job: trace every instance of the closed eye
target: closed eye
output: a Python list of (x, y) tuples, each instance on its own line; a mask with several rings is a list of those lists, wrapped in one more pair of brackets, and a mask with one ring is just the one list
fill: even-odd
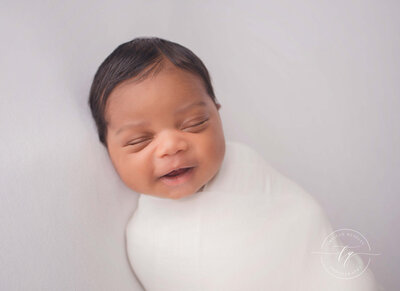
[(198, 123), (191, 125), (185, 128), (189, 128), (196, 127), (203, 124), (209, 120), (210, 119), (205, 119), (207, 120), (204, 120)]
[[(127, 146), (132, 146), (142, 144), (151, 140), (151, 138), (139, 138), (128, 142), (126, 145)], [(198, 127), (206, 123), (209, 119), (208, 118), (202, 121), (186, 127), (183, 129), (189, 129)]]
[(150, 140), (151, 139), (148, 138), (144, 139), (139, 139), (131, 141), (127, 143), (127, 146), (131, 145), (135, 145), (143, 143)]

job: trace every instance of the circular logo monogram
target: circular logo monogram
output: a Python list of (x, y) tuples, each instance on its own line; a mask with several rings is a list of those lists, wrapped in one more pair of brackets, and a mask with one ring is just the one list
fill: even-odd
[[(352, 279), (361, 275), (368, 267), (370, 263), (370, 257), (373, 255), (379, 255), (371, 253), (371, 248), (366, 238), (360, 233), (351, 229), (340, 229), (331, 233), (323, 242), (321, 247), (321, 251), (316, 253), (321, 254), (321, 262), (326, 271), (338, 278), (343, 279)], [(365, 264), (361, 257), (365, 258), (366, 262)]]

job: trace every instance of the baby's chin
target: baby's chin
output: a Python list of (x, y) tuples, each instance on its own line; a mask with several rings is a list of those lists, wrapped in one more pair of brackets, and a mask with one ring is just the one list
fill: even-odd
[(204, 187), (204, 184), (201, 188), (196, 191), (193, 192), (189, 192), (188, 194), (179, 195), (171, 196), (170, 199), (177, 200), (183, 198), (188, 197), (195, 194), (203, 191)]
[(194, 190), (188, 191), (175, 191), (177, 192), (172, 191), (169, 193), (142, 193), (140, 194), (146, 195), (167, 199), (178, 200), (183, 198), (188, 197), (196, 193), (201, 192), (203, 191), (205, 184), (198, 189), (193, 191)]

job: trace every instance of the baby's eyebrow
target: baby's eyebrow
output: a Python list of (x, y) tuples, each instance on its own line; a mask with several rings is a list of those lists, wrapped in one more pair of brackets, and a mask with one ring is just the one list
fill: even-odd
[(132, 127), (138, 127), (146, 125), (149, 125), (149, 122), (145, 121), (134, 121), (136, 122), (131, 122), (127, 124), (126, 124), (120, 128), (116, 131), (115, 135), (117, 135), (126, 129)]
[(206, 102), (204, 101), (197, 101), (199, 102), (192, 103), (184, 106), (180, 108), (175, 111), (176, 114), (179, 113), (183, 112), (193, 107), (198, 106), (207, 106)]

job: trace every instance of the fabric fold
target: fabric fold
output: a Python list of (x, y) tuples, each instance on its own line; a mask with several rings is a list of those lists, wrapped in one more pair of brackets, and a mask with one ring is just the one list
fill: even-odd
[(376, 290), (374, 278), (369, 269), (357, 278), (347, 280), (336, 277), (326, 271), (321, 263), (320, 256), (313, 253), (319, 250), (323, 241), (333, 230), (327, 218), (316, 200), (299, 186), (268, 165), (258, 153), (246, 145), (238, 142), (228, 141), (224, 160), (218, 173), (201, 191), (178, 200), (167, 199), (142, 194), (138, 201), (138, 205), (126, 228), (127, 249), (130, 262), (137, 276), (147, 291), (172, 290), (280, 290), (284, 291), (297, 290), (326, 290), (355, 291)]

